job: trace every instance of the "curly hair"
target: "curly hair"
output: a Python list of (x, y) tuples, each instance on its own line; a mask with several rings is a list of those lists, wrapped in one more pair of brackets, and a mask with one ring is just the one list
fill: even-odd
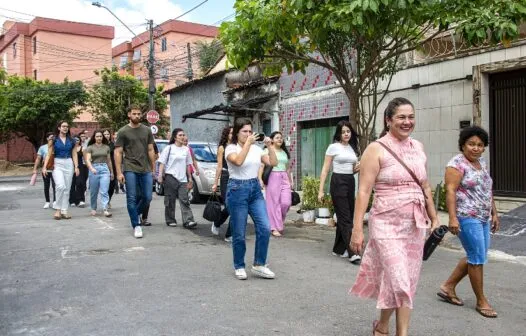
[(218, 141), (218, 146), (223, 146), (225, 149), (228, 144), (228, 139), (230, 132), (233, 128), (233, 127), (229, 125), (222, 130), (219, 142)]
[(462, 148), (468, 140), (470, 138), (474, 136), (476, 136), (484, 143), (484, 147), (487, 147), (489, 144), (489, 136), (486, 130), (485, 131), (482, 127), (476, 126), (472, 126), (465, 128), (460, 131), (458, 143), (459, 149), (462, 153)]

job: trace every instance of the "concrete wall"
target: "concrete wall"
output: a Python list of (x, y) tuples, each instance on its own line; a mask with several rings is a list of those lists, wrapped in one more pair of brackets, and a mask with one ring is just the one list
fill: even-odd
[[(206, 109), (225, 102), (222, 91), (226, 90), (224, 75), (198, 82), (180, 91), (170, 94), (171, 129), (178, 127), (183, 128), (191, 141), (200, 141), (219, 142), (221, 130), (229, 123), (216, 121), (193, 119), (187, 119), (183, 124), (182, 116), (199, 110)], [(223, 118), (219, 116), (212, 116), (212, 118)]]
[[(445, 167), (450, 158), (458, 153), (459, 122), (466, 120), (473, 122), (474, 114), (473, 81), (465, 76), (474, 75), (475, 66), (515, 59), (526, 56), (526, 44), (505, 49), (495, 50), (424, 65), (408, 68), (399, 72), (394, 76), (388, 93), (385, 99), (378, 108), (377, 129), (378, 134), (383, 129), (383, 112), (390, 99), (397, 97), (405, 97), (412, 101), (415, 106), (417, 122), (413, 136), (424, 144), (428, 158), (428, 173), (433, 187), (443, 180)], [(489, 93), (488, 76), (483, 74), (481, 85), (481, 126), (489, 131)], [(489, 163), (489, 147), (484, 154)], [(414, 89), (410, 87), (418, 84), (419, 88)]]

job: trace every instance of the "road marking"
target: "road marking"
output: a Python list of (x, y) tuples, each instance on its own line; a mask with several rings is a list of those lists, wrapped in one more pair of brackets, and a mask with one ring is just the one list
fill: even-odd
[(65, 246), (67, 247), (62, 247), (60, 248), (61, 252), (61, 255), (62, 259), (71, 258), (71, 257), (66, 256), (69, 250), (69, 246)]
[(115, 228), (107, 222), (104, 220), (100, 218), (94, 217), (95, 221), (104, 226), (97, 229), (106, 230), (115, 230)]
[(493, 234), (497, 236), (512, 237), (518, 236), (525, 233), (526, 233), (526, 227), (524, 228), (523, 228), (517, 232), (510, 234), (497, 232)]

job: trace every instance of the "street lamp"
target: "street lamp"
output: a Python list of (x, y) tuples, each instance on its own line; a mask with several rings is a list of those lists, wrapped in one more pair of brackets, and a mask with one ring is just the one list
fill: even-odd
[(136, 37), (144, 44), (145, 42), (130, 29), (122, 20), (113, 13), (110, 9), (105, 6), (100, 2), (98, 1), (94, 1), (96, 2), (92, 2), (92, 5), (100, 8), (104, 8), (121, 23), (122, 23), (124, 27), (125, 27)]

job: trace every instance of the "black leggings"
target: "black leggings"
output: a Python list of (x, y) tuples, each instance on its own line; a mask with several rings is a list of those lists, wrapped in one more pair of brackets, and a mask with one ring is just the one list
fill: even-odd
[[(228, 172), (223, 170), (221, 174), (220, 181), (220, 188), (221, 198), (224, 206), (223, 207), (220, 220), (216, 222), (214, 222), (214, 226), (219, 227), (228, 219), (229, 215), (228, 209), (227, 208), (225, 204), (226, 198), (227, 188), (229, 176)], [(230, 221), (225, 236), (225, 237), (229, 237), (231, 236), (231, 232)]]
[(45, 199), (47, 203), (50, 203), (50, 192), (49, 194), (50, 185), (52, 186), (53, 190), (53, 201), (57, 200), (56, 199), (55, 192), (55, 183), (52, 176), (52, 172), (47, 172), (47, 174), (45, 175), (43, 175), (44, 187), (44, 191)]
[(335, 242), (334, 241), (333, 252), (342, 255), (347, 250), (350, 257), (354, 254), (349, 248), (353, 226), (354, 207), (355, 195), (355, 180), (353, 174), (341, 174), (333, 173), (330, 184), (330, 192), (337, 218)]

